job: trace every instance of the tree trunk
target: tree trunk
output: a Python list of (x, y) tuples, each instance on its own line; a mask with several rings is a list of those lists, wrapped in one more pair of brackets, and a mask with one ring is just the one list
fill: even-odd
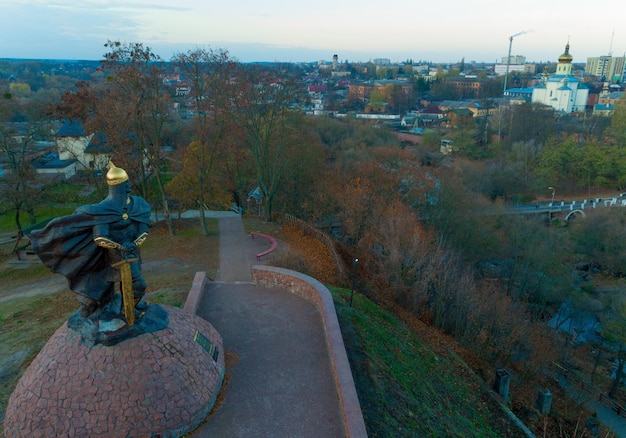
[(268, 222), (272, 222), (272, 196), (267, 196), (266, 199), (266, 221)]
[(16, 206), (15, 215), (15, 223), (19, 233), (20, 231), (21, 233), (22, 228), (20, 220), (20, 214), (21, 208), (20, 206)]
[(200, 219), (202, 232), (204, 236), (208, 236), (209, 232), (206, 219), (204, 203), (200, 202)]
[(593, 384), (595, 373), (599, 364), (601, 357), (603, 345), (604, 340), (602, 340), (598, 348), (598, 352), (590, 378), (591, 378), (591, 381)]
[(163, 206), (163, 211), (165, 220), (168, 230), (170, 236), (176, 235), (175, 230), (173, 226), (169, 209), (169, 206), (161, 177), (158, 171), (156, 173), (157, 182), (162, 202)]
[(174, 227), (172, 222), (168, 204), (168, 201), (165, 199), (163, 199), (163, 209), (165, 220), (168, 230), (170, 236), (174, 236), (176, 235)]
[(27, 211), (29, 218), (30, 224), (33, 225), (37, 222), (35, 213), (34, 208), (29, 206), (28, 208), (27, 206)]

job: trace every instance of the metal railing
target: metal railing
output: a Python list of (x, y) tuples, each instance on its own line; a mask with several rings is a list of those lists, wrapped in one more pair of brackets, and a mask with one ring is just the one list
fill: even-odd
[(581, 378), (578, 374), (567, 369), (558, 363), (554, 362), (553, 366), (555, 370), (569, 381), (573, 383), (578, 387), (596, 398), (601, 403), (607, 406), (619, 416), (626, 418), (626, 408), (625, 408), (616, 402), (594, 385)]

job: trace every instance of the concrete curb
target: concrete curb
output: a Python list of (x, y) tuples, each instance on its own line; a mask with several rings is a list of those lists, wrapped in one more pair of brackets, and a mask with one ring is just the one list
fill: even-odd
[(367, 437), (367, 432), (350, 367), (334, 305), (330, 292), (323, 284), (311, 277), (297, 272), (281, 268), (259, 265), (254, 265), (252, 269), (253, 280), (259, 285), (272, 288), (287, 290), (302, 297), (316, 306), (321, 314), (324, 326), (326, 338), (332, 364), (347, 437)]
[(187, 296), (183, 309), (186, 312), (193, 314), (197, 314), (199, 304), (201, 300), (204, 289), (208, 280), (206, 276), (206, 272), (196, 272), (191, 288)]

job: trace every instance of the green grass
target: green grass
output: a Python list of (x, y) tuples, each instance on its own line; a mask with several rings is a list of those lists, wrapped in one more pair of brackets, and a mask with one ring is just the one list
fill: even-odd
[(16, 284), (25, 280), (31, 280), (37, 277), (43, 277), (51, 274), (48, 268), (42, 264), (33, 264), (25, 268), (15, 268), (7, 267), (1, 270), (0, 271), (0, 280), (7, 281), (11, 281), (13, 286), (16, 286)]
[(85, 188), (85, 184), (74, 184), (66, 182), (60, 182), (46, 187), (45, 191), (47, 200), (51, 202), (60, 203), (76, 203), (85, 202), (85, 199), (79, 193)]
[(472, 437), (497, 437), (502, 435), (493, 419), (493, 412), (486, 404), (479, 386), (469, 384), (467, 379), (459, 376), (458, 365), (453, 359), (442, 358), (426, 347), (408, 327), (389, 312), (360, 295), (355, 295), (352, 308), (348, 306), (350, 294), (349, 290), (330, 287), (334, 300), (347, 348), (368, 430), (369, 436)]
[[(36, 218), (36, 222), (44, 220), (48, 218), (52, 218), (72, 214), (75, 208), (69, 207), (43, 206), (35, 209)], [(0, 215), (0, 233), (13, 233), (17, 231), (17, 227), (15, 221), (15, 211), (11, 211)], [(20, 214), (20, 218), (21, 226), (24, 228), (30, 225), (29, 217), (26, 211), (22, 210)]]

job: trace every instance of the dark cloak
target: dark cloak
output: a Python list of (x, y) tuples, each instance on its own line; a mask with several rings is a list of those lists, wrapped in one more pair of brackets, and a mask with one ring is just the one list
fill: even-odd
[[(97, 204), (80, 207), (71, 215), (53, 219), (45, 228), (31, 232), (30, 237), (33, 250), (47, 267), (53, 272), (62, 274), (67, 278), (70, 289), (74, 292), (99, 301), (112, 283), (108, 280), (110, 267), (106, 260), (106, 249), (99, 246), (94, 242), (93, 227), (102, 224), (111, 224), (122, 220), (123, 210), (110, 199), (106, 199)], [(150, 206), (142, 197), (129, 196), (131, 202), (124, 206), (129, 220), (142, 223), (150, 226)]]

